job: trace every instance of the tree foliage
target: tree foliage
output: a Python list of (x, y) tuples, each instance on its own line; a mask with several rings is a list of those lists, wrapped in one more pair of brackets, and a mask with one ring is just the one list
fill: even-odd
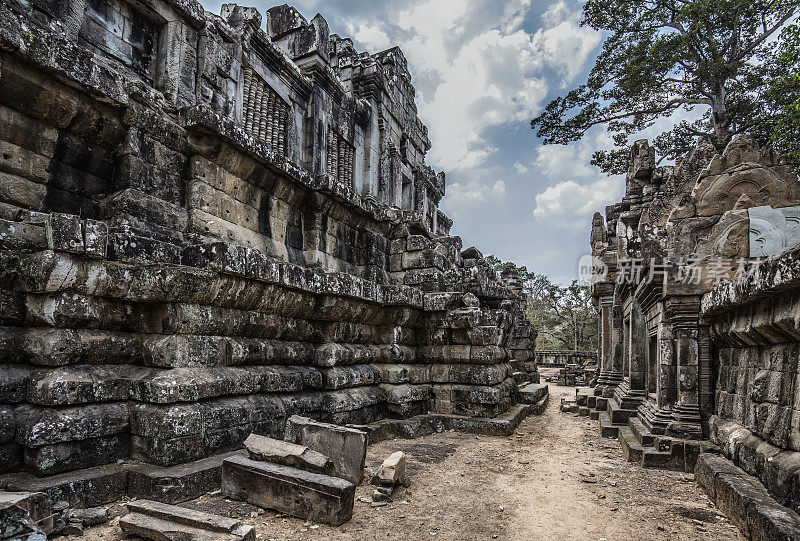
[(664, 158), (675, 158), (690, 149), (697, 137), (706, 136), (720, 148), (724, 147), (736, 133), (758, 132), (764, 124), (763, 94), (772, 76), (763, 67), (764, 60), (772, 57), (776, 35), (798, 11), (798, 0), (586, 0), (583, 24), (608, 34), (586, 83), (549, 103), (541, 114), (530, 123), (546, 144), (565, 144), (578, 140), (593, 126), (605, 125), (615, 144), (615, 150), (596, 152), (591, 163), (610, 173), (623, 173), (627, 165), (628, 136), (652, 126), (658, 119), (682, 110), (702, 113), (695, 122), (682, 121), (656, 138), (653, 145)]
[(486, 259), (496, 271), (501, 272), (509, 267), (515, 268), (519, 274), (527, 300), (527, 316), (538, 332), (536, 349), (569, 350), (593, 350), (597, 348), (597, 315), (592, 305), (589, 288), (574, 281), (568, 287), (552, 283), (547, 276), (530, 271), (524, 266), (518, 267), (513, 263), (503, 261), (489, 254)]
[(788, 159), (796, 167), (800, 168), (800, 26), (794, 24), (787, 27), (782, 31), (775, 55), (762, 64), (767, 77), (772, 81), (764, 94), (766, 117), (761, 127), (769, 141), (781, 155)]

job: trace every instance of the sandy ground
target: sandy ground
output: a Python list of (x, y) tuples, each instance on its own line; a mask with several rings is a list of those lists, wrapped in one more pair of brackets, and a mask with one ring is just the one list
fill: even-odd
[[(689, 474), (646, 469), (625, 462), (616, 440), (600, 439), (598, 422), (559, 412), (560, 397), (574, 393), (574, 388), (550, 386), (551, 398), (545, 414), (527, 418), (512, 437), (501, 438), (449, 432), (418, 439), (381, 442), (368, 450), (367, 467), (372, 472), (384, 458), (398, 449), (408, 454), (408, 487), (396, 490), (391, 503), (380, 508), (356, 501), (352, 522), (338, 528), (314, 524), (222, 498), (206, 496), (185, 505), (198, 509), (241, 518), (256, 526), (258, 540), (306, 540), (319, 539), (358, 540), (388, 539), (475, 540), (489, 539), (522, 540), (602, 540), (669, 539), (674, 540), (743, 539), (736, 528), (716, 510)], [(83, 538), (113, 541), (123, 539), (117, 525), (88, 530)], [(358, 487), (357, 497), (369, 497), (373, 490), (366, 482)]]

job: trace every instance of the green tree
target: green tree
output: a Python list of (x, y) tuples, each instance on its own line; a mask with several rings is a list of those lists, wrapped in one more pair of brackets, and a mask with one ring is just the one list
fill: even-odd
[(766, 136), (778, 152), (796, 166), (800, 166), (800, 26), (794, 24), (787, 27), (782, 31), (775, 56), (768, 58), (761, 64), (771, 82), (764, 95), (767, 113), (763, 126)]
[(522, 282), (527, 302), (526, 315), (538, 332), (537, 341), (537, 349), (567, 350), (593, 350), (597, 348), (597, 315), (592, 305), (589, 288), (574, 281), (568, 287), (552, 283), (547, 276), (530, 271), (524, 266), (520, 267), (510, 262), (505, 262), (492, 255), (488, 255), (484, 258), (498, 273), (511, 266), (516, 269)]
[(588, 0), (584, 6), (583, 25), (609, 33), (586, 83), (549, 103), (544, 111), (530, 123), (545, 144), (565, 144), (578, 140), (593, 126), (605, 125), (616, 145), (613, 151), (596, 151), (591, 162), (609, 173), (625, 172), (629, 136), (680, 110), (691, 111), (700, 107), (701, 116), (694, 122), (682, 121), (656, 138), (653, 144), (663, 158), (674, 158), (689, 150), (698, 136), (706, 136), (722, 149), (735, 134), (759, 130), (763, 123), (763, 102), (759, 97), (768, 86), (769, 76), (761, 67), (764, 58), (769, 58), (774, 47), (774, 37), (798, 11), (798, 0)]

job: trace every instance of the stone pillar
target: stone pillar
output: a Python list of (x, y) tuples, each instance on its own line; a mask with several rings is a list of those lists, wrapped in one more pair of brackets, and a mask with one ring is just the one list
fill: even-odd
[(617, 318), (615, 314), (614, 296), (604, 296), (599, 299), (600, 315), (599, 321), (600, 331), (600, 338), (599, 342), (600, 350), (600, 373), (598, 379), (598, 383), (595, 394), (607, 397), (613, 395), (614, 390), (622, 379), (622, 372), (621, 368), (622, 356), (621, 331), (619, 319), (619, 308), (616, 309)]
[(662, 321), (659, 325), (658, 332), (658, 368), (657, 391), (657, 404), (660, 409), (671, 408), (674, 404), (677, 396), (676, 381), (676, 371), (674, 349), (674, 341), (671, 323)]
[(673, 410), (677, 396), (676, 381), (676, 373), (673, 332), (671, 324), (663, 318), (658, 327), (657, 336), (657, 364), (656, 399), (655, 403), (649, 402), (638, 410), (643, 423), (655, 434), (664, 434), (673, 421)]
[(672, 419), (666, 434), (684, 438), (702, 438), (702, 430), (700, 408), (700, 387), (699, 383), (701, 351), (701, 339), (699, 325), (700, 298), (696, 296), (676, 296), (665, 300), (665, 311), (671, 324), (673, 338), (672, 342), (675, 367), (675, 378), (674, 393), (675, 403), (672, 413)]
[(669, 426), (668, 434), (683, 437), (701, 438), (702, 434), (699, 404), (699, 360), (700, 356), (698, 336), (698, 329), (694, 327), (683, 326), (675, 329), (675, 342), (677, 385), (677, 400), (673, 415), (673, 423)]
[(646, 361), (647, 335), (642, 314), (638, 304), (634, 301), (631, 308), (629, 338), (629, 378), (631, 390), (640, 391), (646, 395), (646, 376), (647, 370)]
[(638, 303), (632, 301), (629, 320), (625, 322), (624, 331), (624, 338), (626, 343), (623, 376), (623, 380), (617, 387), (614, 394), (614, 398), (622, 409), (631, 410), (637, 409), (646, 395), (646, 356), (647, 339), (645, 327)]

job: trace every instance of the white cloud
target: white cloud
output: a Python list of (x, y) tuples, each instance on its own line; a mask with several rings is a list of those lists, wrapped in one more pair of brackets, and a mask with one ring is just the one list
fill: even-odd
[(581, 15), (581, 10), (570, 11), (562, 0), (550, 6), (542, 18), (548, 27), (537, 31), (534, 37), (536, 43), (547, 63), (559, 69), (563, 73), (562, 88), (568, 86), (577, 75), (583, 70), (588, 59), (591, 54), (599, 44), (602, 38), (601, 33), (580, 25)]
[(529, 170), (529, 168), (525, 165), (519, 162), (515, 162), (513, 165), (518, 174), (522, 175), (526, 174)]
[(588, 184), (579, 184), (573, 180), (563, 181), (548, 187), (542, 192), (535, 196), (536, 207), (533, 211), (533, 216), (537, 221), (560, 227), (576, 229), (587, 229), (590, 217), (595, 212), (604, 210), (605, 206), (619, 200), (620, 196), (624, 191), (624, 176), (603, 177)]
[(494, 0), (420, 0), (393, 13), (390, 18), (348, 22), (348, 27), (358, 45), (372, 51), (383, 49), (392, 44), (400, 45), (409, 62), (414, 78), (420, 115), (429, 128), (434, 145), (429, 154), (430, 164), (449, 171), (461, 171), (479, 166), (496, 151), (486, 139), (486, 130), (494, 126), (527, 121), (538, 112), (549, 90), (544, 71), (549, 67), (564, 73), (564, 78), (574, 77), (582, 68), (589, 54), (599, 41), (599, 34), (578, 25), (580, 10), (573, 11), (561, 0), (550, 6), (543, 18), (546, 27), (530, 33), (521, 28), (523, 21), (532, 8), (533, 0), (512, 0), (500, 4)]
[(506, 186), (504, 180), (498, 180), (491, 184), (484, 184), (478, 181), (456, 182), (449, 185), (447, 189), (447, 204), (448, 208), (456, 209), (468, 205), (472, 205), (485, 202), (491, 199), (502, 199), (506, 193)]
[(367, 47), (370, 51), (377, 52), (390, 48), (392, 43), (387, 33), (378, 26), (373, 24), (358, 24), (348, 23), (349, 36), (355, 41)]

